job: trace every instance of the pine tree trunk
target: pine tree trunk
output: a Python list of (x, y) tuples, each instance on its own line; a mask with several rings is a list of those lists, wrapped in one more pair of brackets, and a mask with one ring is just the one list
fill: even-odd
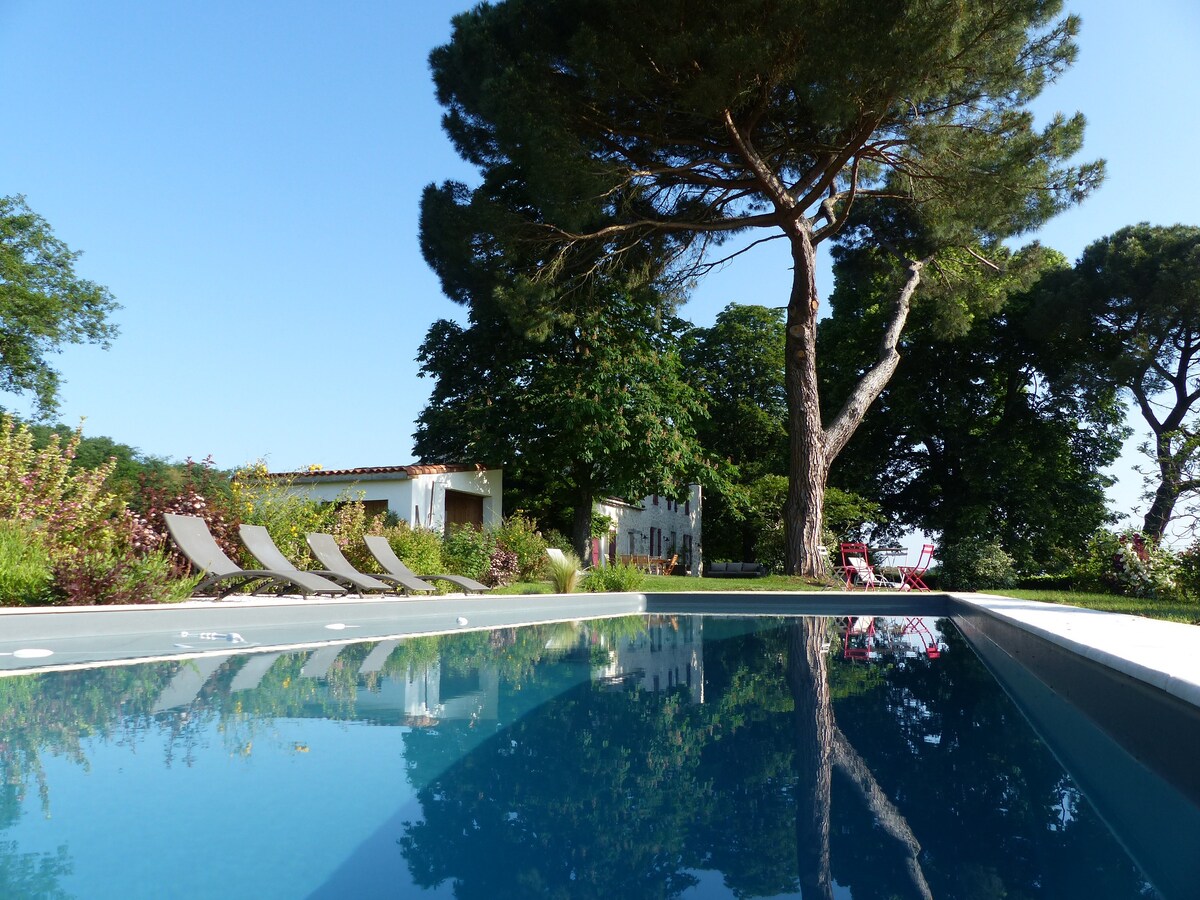
[(803, 900), (832, 900), (832, 882), (830, 864), (830, 816), (832, 753), (834, 722), (822, 644), (825, 632), (825, 619), (816, 617), (802, 617), (791, 626), (788, 637), (787, 678), (794, 705), (795, 745), (794, 763), (796, 779), (796, 832), (799, 881)]
[(818, 304), (815, 281), (815, 252), (807, 231), (803, 228), (792, 240), (794, 267), (792, 292), (788, 308), (785, 353), (785, 381), (789, 421), (789, 484), (785, 510), (785, 569), (788, 574), (818, 578), (826, 575), (826, 561), (822, 551), (823, 503), (828, 467), (822, 423), (816, 364), (816, 313)]
[(1179, 485), (1181, 478), (1181, 464), (1173, 452), (1168, 436), (1164, 432), (1155, 435), (1155, 446), (1160, 476), (1160, 480), (1150, 507), (1145, 514), (1142, 532), (1155, 542), (1160, 542), (1173, 513), (1174, 506), (1179, 494)]

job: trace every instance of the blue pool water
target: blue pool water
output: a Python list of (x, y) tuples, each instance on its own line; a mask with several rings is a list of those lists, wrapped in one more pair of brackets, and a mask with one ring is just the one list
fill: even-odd
[(877, 619), (867, 628), (844, 620), (675, 617), (600, 620), (284, 652), (0, 678), (0, 897), (155, 897), (629, 897), (1036, 898), (1133, 898), (1165, 895), (1122, 848), (1131, 822), (1107, 824), (959, 635), (944, 622)]

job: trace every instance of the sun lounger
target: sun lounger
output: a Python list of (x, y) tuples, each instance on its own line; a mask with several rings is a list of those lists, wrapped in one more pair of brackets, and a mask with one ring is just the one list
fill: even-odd
[(364, 539), (370, 552), (388, 574), (397, 579), (436, 580), (446, 581), (469, 593), (482, 593), (490, 590), (487, 586), (477, 581), (463, 576), (449, 575), (426, 575), (416, 576), (395, 554), (386, 538), (378, 535), (367, 535)]
[[(243, 542), (252, 555), (262, 564), (272, 570), (293, 573), (301, 572), (294, 564), (285, 557), (275, 544), (266, 528), (262, 526), (243, 524), (239, 526), (239, 533)], [(368, 591), (388, 592), (390, 588), (387, 584), (377, 579), (355, 572), (351, 567), (350, 574), (337, 572), (326, 569), (313, 571), (313, 574), (353, 588), (360, 593)]]
[(207, 576), (195, 587), (195, 594), (225, 583), (224, 589), (218, 591), (217, 596), (224, 596), (242, 587), (253, 586), (253, 593), (269, 592), (279, 594), (294, 591), (303, 594), (345, 594), (345, 588), (316, 574), (298, 571), (288, 563), (288, 569), (277, 571), (270, 569), (252, 570), (244, 569), (228, 557), (216, 542), (203, 519), (197, 517), (167, 513), (164, 517), (168, 530), (179, 549), (195, 568)]
[(322, 533), (308, 533), (306, 539), (309, 547), (315, 557), (326, 570), (338, 577), (388, 583), (406, 593), (419, 592), (436, 592), (435, 586), (421, 580), (415, 576), (402, 579), (391, 575), (367, 575), (358, 571), (345, 557), (333, 536)]

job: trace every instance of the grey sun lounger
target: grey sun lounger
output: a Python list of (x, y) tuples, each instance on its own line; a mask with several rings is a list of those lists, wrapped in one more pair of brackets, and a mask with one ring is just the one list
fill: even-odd
[(385, 537), (377, 535), (366, 535), (364, 539), (370, 552), (389, 575), (398, 579), (408, 578), (419, 580), (440, 580), (448, 582), (469, 593), (482, 593), (490, 590), (486, 585), (464, 576), (448, 575), (415, 575), (396, 555)]
[(239, 526), (239, 533), (243, 542), (252, 555), (262, 564), (272, 570), (286, 572), (290, 574), (307, 574), (344, 585), (361, 593), (367, 591), (389, 592), (391, 588), (384, 582), (357, 572), (351, 569), (351, 573), (339, 573), (328, 569), (303, 572), (284, 556), (275, 544), (266, 528), (262, 526), (243, 524)]
[(310, 550), (323, 567), (335, 576), (349, 579), (356, 578), (371, 581), (385, 582), (406, 593), (421, 592), (436, 592), (436, 587), (413, 575), (403, 578), (391, 575), (364, 574), (358, 571), (345, 557), (333, 536), (322, 533), (308, 533), (306, 539)]
[(207, 576), (194, 589), (194, 593), (202, 593), (209, 588), (225, 584), (224, 589), (219, 589), (216, 596), (222, 597), (244, 586), (251, 586), (253, 593), (269, 592), (279, 594), (293, 591), (303, 594), (344, 594), (347, 590), (334, 582), (314, 574), (296, 570), (289, 563), (287, 569), (280, 571), (270, 569), (250, 570), (244, 569), (228, 557), (217, 543), (204, 520), (198, 517), (166, 513), (164, 517), (168, 530), (179, 549), (195, 568)]

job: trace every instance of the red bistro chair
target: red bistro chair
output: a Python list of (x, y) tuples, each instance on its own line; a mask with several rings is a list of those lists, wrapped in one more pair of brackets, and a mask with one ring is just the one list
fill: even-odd
[(901, 566), (900, 569), (902, 590), (910, 590), (929, 591), (930, 589), (922, 579), (932, 561), (936, 546), (932, 544), (924, 544), (915, 565), (911, 566)]
[(869, 552), (866, 543), (856, 542), (845, 542), (840, 545), (841, 561), (841, 570), (845, 580), (845, 586), (848, 591), (858, 586), (868, 590), (876, 585), (877, 581), (873, 568), (870, 563)]

